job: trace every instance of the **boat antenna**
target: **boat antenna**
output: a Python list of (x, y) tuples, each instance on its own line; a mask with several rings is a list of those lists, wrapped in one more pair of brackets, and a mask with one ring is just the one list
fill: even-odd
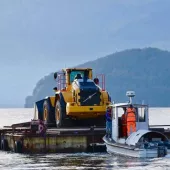
[(126, 94), (127, 97), (129, 97), (129, 103), (132, 104), (132, 97), (136, 96), (135, 95), (135, 92), (133, 91), (127, 91)]

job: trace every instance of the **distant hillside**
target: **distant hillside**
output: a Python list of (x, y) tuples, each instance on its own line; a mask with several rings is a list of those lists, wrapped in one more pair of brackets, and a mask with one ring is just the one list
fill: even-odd
[[(127, 101), (125, 94), (127, 90), (134, 90), (136, 93), (136, 101), (141, 102), (143, 101), (151, 106), (156, 106), (160, 107), (162, 106), (167, 107), (165, 106), (170, 106), (170, 52), (161, 50), (154, 48), (147, 48), (143, 49), (133, 49), (127, 50), (120, 52), (115, 53), (99, 59), (82, 64), (76, 67), (90, 67), (94, 69), (94, 73), (104, 73), (106, 77), (106, 88), (109, 92), (112, 98), (112, 101), (120, 102)], [(33, 92), (32, 96), (26, 97), (25, 103), (25, 107), (33, 107), (34, 102), (43, 98), (54, 94), (52, 89), (55, 87), (55, 82), (53, 78), (53, 73), (39, 80)]]

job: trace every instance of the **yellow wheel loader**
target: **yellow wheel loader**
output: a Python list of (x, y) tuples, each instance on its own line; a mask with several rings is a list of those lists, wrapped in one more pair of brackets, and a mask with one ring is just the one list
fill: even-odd
[[(50, 127), (51, 126), (57, 126), (58, 128), (63, 127), (72, 126), (90, 126), (94, 125), (99, 126), (105, 126), (105, 116), (106, 108), (111, 102), (110, 97), (108, 93), (105, 89), (105, 82), (104, 75), (100, 75), (93, 79), (92, 76), (92, 68), (68, 68), (63, 70), (60, 72), (54, 72), (54, 78), (57, 83), (57, 87), (54, 88), (55, 94), (54, 96), (46, 97), (46, 98), (36, 102), (37, 114), (38, 119), (43, 120), (46, 125)], [(100, 86), (98, 85), (103, 84)], [(101, 83), (100, 81), (101, 78)]]

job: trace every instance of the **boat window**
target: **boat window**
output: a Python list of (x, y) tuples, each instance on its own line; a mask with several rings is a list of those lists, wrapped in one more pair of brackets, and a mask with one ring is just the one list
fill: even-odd
[(115, 119), (115, 107), (113, 107), (112, 110), (112, 119)]
[(122, 117), (122, 116), (124, 112), (123, 107), (118, 107), (118, 111), (117, 109), (118, 113), (118, 117)]
[[(138, 122), (138, 116), (139, 118), (138, 112), (138, 108), (136, 107), (135, 106), (135, 110), (136, 122)], [(139, 108), (139, 109), (140, 109), (141, 108)]]
[(146, 109), (142, 107), (143, 108), (138, 108), (138, 118), (139, 122), (145, 122), (146, 114)]

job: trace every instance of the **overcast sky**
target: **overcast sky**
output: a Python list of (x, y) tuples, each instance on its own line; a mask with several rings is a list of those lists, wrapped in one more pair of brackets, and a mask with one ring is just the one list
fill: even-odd
[(0, 70), (1, 84), (0, 95), (1, 93), (0, 104), (1, 107), (22, 107), (26, 96), (32, 93), (32, 91), (37, 81), (45, 75), (64, 67), (72, 66), (110, 54), (114, 52), (129, 48), (151, 46), (158, 47), (169, 50), (170, 41), (169, 8), (170, 2), (167, 0), (147, 0), (143, 1), (139, 0), (0, 0)]

